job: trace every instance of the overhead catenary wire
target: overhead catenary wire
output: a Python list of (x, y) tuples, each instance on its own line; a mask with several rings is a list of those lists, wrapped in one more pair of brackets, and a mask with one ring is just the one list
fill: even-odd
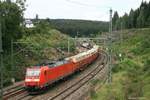
[[(85, 3), (81, 1), (73, 0), (65, 0), (66, 2), (77, 5), (78, 6), (79, 6), (91, 9), (101, 9), (106, 10), (102, 12), (104, 13), (100, 12), (102, 13), (99, 13), (98, 17), (99, 19), (103, 19), (103, 18), (107, 17), (108, 13), (109, 15), (108, 9), (113, 8), (109, 6), (107, 6), (103, 5), (105, 6), (100, 5), (92, 4)], [(105, 20), (103, 21), (108, 21), (109, 19)]]
[(82, 1), (78, 2), (80, 1), (70, 0), (64, 0), (70, 3), (75, 4), (81, 6), (93, 8), (100, 8), (107, 9), (112, 7), (106, 6), (102, 6), (93, 4), (89, 4), (81, 2)]

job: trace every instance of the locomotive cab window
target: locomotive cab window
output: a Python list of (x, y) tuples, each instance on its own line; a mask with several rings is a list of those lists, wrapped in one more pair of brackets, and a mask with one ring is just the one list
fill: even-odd
[(26, 75), (27, 76), (39, 76), (40, 74), (40, 70), (27, 70)]
[(64, 60), (60, 61), (58, 61), (50, 65), (47, 66), (51, 67), (55, 67), (68, 63), (68, 61)]

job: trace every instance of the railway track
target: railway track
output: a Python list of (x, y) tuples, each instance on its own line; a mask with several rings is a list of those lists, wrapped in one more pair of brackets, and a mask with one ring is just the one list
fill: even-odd
[(7, 100), (12, 97), (22, 93), (25, 92), (25, 89), (23, 85), (19, 85), (15, 86), (11, 88), (4, 90), (4, 95), (3, 93), (4, 97), (4, 100)]
[[(105, 66), (104, 66), (107, 62), (108, 59), (107, 58), (106, 53), (104, 57), (103, 56), (100, 62), (96, 67), (82, 78), (70, 86), (65, 89), (61, 91), (57, 94), (54, 95), (50, 97), (47, 97), (48, 100), (63, 100), (65, 99), (79, 89), (81, 88), (79, 87), (81, 87), (88, 82), (100, 72)], [(32, 96), (34, 95), (28, 95), (30, 94), (26, 92), (23, 86), (22, 88), (20, 87), (17, 88), (19, 89), (13, 88), (15, 89), (10, 91), (12, 92), (7, 92), (4, 96), (4, 100), (32, 100), (32, 99), (36, 100), (35, 98), (39, 95)], [(38, 100), (40, 100), (39, 98)]]
[[(75, 83), (73, 84), (69, 87), (59, 93), (52, 97), (49, 97), (48, 100), (64, 100), (72, 94), (79, 89), (88, 82), (94, 77), (105, 67), (104, 64), (106, 64), (107, 60), (108, 60), (106, 56), (105, 55), (104, 60), (100, 63), (99, 63), (95, 69), (90, 72), (85, 76)], [(102, 62), (104, 61), (105, 59), (105, 62)]]
[(4, 93), (6, 93), (12, 90), (13, 89), (14, 89), (18, 88), (22, 86), (23, 82), (22, 82), (18, 84), (17, 85), (8, 87), (4, 89)]
[(30, 100), (33, 96), (29, 96), (31, 95), (26, 91), (24, 86), (22, 85), (17, 85), (19, 86), (15, 86), (6, 90), (5, 90), (3, 99), (6, 100), (21, 100), (27, 97), (29, 97), (31, 98), (26, 100)]

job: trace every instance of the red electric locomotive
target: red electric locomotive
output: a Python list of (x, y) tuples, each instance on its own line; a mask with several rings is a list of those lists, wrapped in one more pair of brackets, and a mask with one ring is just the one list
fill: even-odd
[(94, 47), (89, 50), (86, 51), (78, 54), (74, 56), (67, 58), (64, 60), (54, 62), (43, 65), (37, 66), (35, 66), (31, 68), (27, 68), (26, 72), (25, 83), (26, 88), (30, 90), (31, 89), (41, 89), (61, 79), (72, 74), (76, 71), (82, 69), (83, 69), (84, 66), (89, 64), (97, 58), (99, 54), (99, 47), (95, 45)]

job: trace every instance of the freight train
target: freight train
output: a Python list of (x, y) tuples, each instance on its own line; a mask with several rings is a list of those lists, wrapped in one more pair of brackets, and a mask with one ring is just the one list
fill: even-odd
[(25, 86), (27, 89), (28, 90), (32, 90), (41, 89), (47, 86), (48, 86), (53, 83), (70, 75), (74, 73), (79, 70), (83, 69), (86, 65), (88, 65), (94, 61), (99, 55), (99, 46), (95, 45), (94, 46), (86, 51), (80, 53), (76, 55), (66, 58), (63, 60), (49, 63), (36, 66), (30, 67), (32, 68), (27, 68), (26, 72), (25, 81)]

